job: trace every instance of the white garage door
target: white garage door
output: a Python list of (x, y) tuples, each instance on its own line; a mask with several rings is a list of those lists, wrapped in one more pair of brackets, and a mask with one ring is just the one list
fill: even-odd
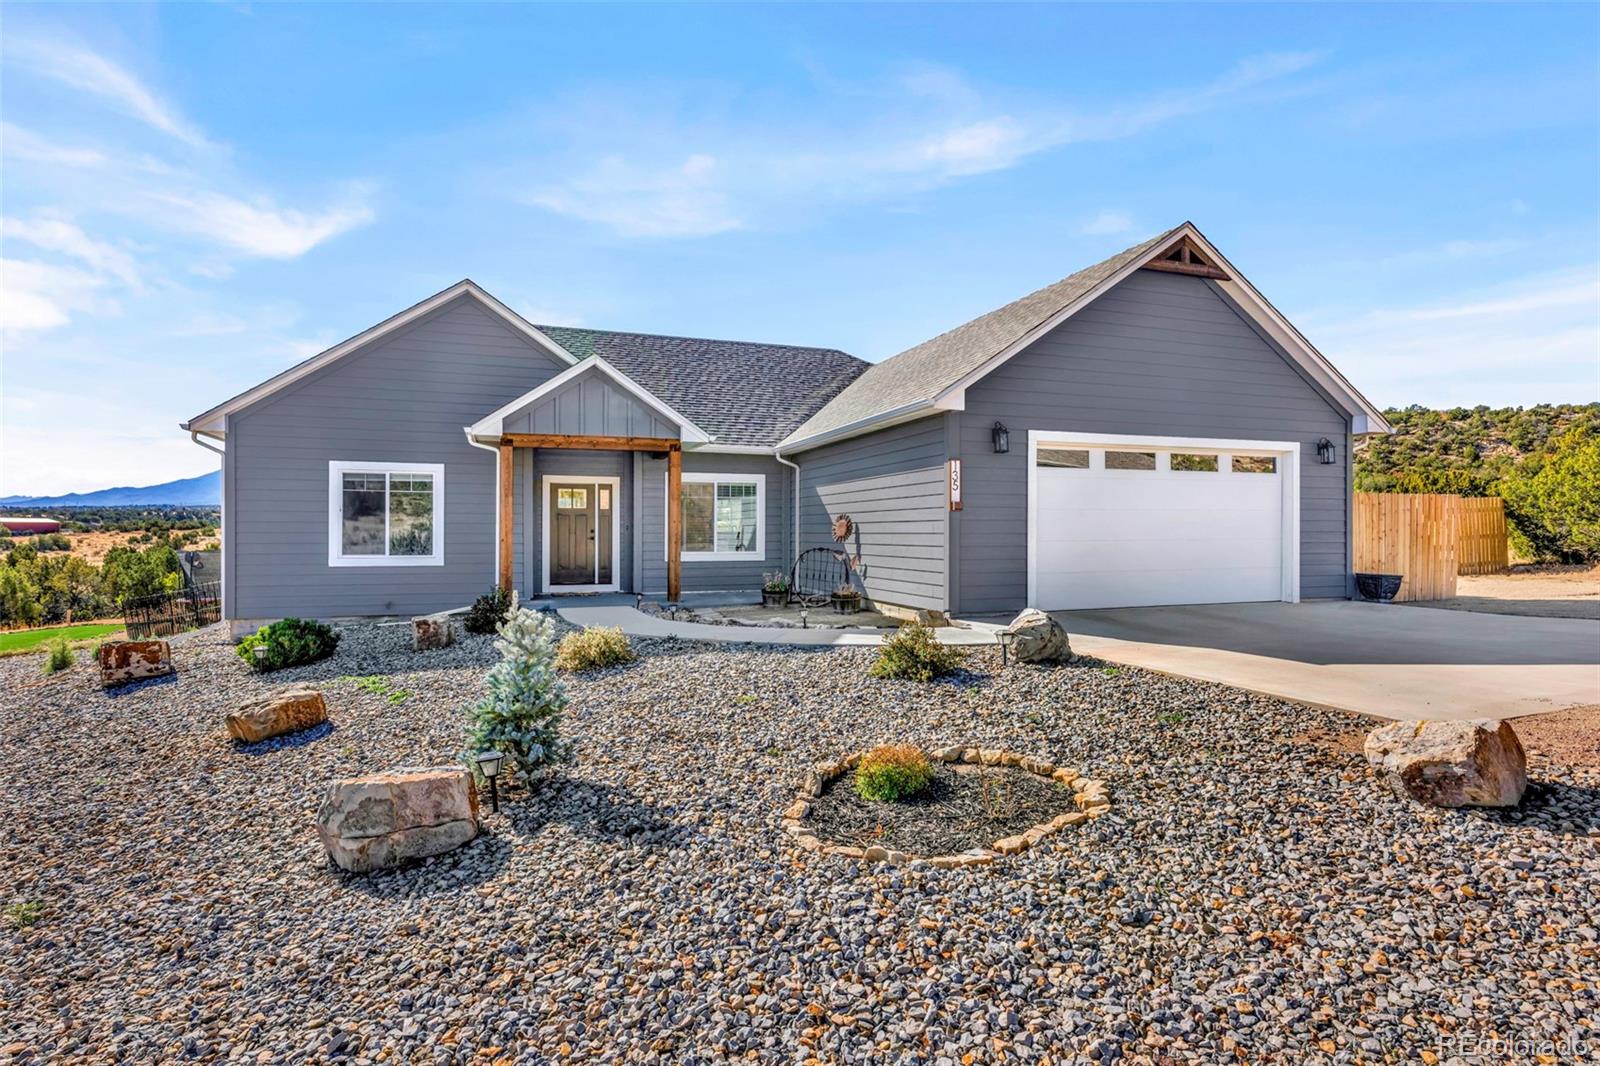
[(1034, 604), (1048, 610), (1295, 599), (1291, 559), (1286, 553), (1285, 500), (1292, 511), (1292, 452), (1226, 451), (1222, 446), (1238, 442), (1188, 443), (1180, 447), (1138, 443), (1090, 444), (1080, 440), (1035, 441), (1033, 537)]

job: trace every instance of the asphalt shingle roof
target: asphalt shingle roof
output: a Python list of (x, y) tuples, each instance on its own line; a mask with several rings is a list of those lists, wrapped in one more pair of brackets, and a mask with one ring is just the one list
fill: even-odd
[(774, 446), (866, 370), (869, 364), (840, 350), (611, 331), (540, 324), (537, 328), (580, 360), (598, 355), (714, 437), (717, 444)]
[(1181, 225), (1163, 233), (868, 368), (790, 435), (796, 442), (914, 403), (929, 401), (1012, 344), (1024, 338), (1070, 304), (1134, 261), (1154, 254), (1181, 229)]

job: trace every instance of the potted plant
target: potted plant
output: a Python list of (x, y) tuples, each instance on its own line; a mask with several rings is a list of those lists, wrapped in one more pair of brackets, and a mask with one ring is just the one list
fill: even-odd
[(764, 573), (764, 578), (762, 590), (762, 602), (764, 607), (782, 607), (788, 603), (790, 591), (790, 584), (788, 576), (781, 572)]
[(830, 597), (835, 613), (846, 614), (856, 613), (860, 608), (860, 592), (847, 582), (838, 586)]

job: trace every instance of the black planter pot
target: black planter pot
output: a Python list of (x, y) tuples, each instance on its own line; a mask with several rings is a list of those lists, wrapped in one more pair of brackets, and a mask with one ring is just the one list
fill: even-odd
[(856, 595), (845, 596), (835, 595), (830, 598), (835, 613), (844, 614), (850, 614), (857, 613), (860, 609), (860, 597)]
[(1392, 601), (1398, 593), (1403, 581), (1403, 575), (1368, 573), (1356, 573), (1355, 577), (1358, 592), (1363, 599), (1386, 603)]
[(781, 591), (773, 591), (763, 590), (762, 595), (762, 602), (764, 607), (781, 607), (787, 605), (789, 594), (787, 590)]

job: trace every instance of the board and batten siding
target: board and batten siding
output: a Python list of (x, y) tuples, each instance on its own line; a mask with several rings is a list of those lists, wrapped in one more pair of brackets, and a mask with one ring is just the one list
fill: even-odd
[[(914, 608), (944, 609), (946, 605), (947, 494), (945, 417), (937, 416), (892, 427), (801, 453), (794, 458), (800, 467), (800, 548), (842, 547), (860, 559), (858, 575), (866, 595), (875, 602)], [(849, 541), (839, 546), (832, 537), (832, 521), (839, 514), (849, 514), (855, 529)]]
[(503, 418), (503, 432), (516, 433), (673, 438), (680, 436), (678, 427), (664, 419), (597, 369), (591, 369), (578, 375), (554, 391)]
[[(964, 411), (954, 417), (964, 470), (965, 506), (955, 523), (958, 550), (956, 610), (970, 614), (1016, 610), (1027, 602), (1027, 438), (1028, 430), (1287, 441), (1299, 442), (1301, 468), (1300, 563), (1302, 598), (1346, 597), (1349, 571), (1349, 418), (1243, 315), (1212, 281), (1186, 275), (1140, 270), (966, 390)], [(994, 454), (990, 431), (997, 420), (1010, 429), (1011, 448), (1008, 454)], [(1320, 465), (1315, 445), (1324, 436), (1336, 442), (1342, 454), (1334, 465)]]
[[(493, 453), (469, 446), (462, 429), (568, 367), (465, 295), (405, 328), (228, 417), (224, 492), (227, 505), (226, 612), (230, 619), (418, 614), (464, 606), (493, 584), (495, 563), (496, 461)], [(444, 464), (444, 565), (333, 567), (328, 563), (329, 460)], [(517, 558), (525, 561), (528, 523), (519, 523)]]
[[(682, 561), (681, 566), (681, 591), (759, 591), (765, 573), (791, 571), (792, 487), (791, 471), (770, 456), (684, 451), (683, 473), (762, 474), (765, 478), (764, 550), (759, 559), (741, 560)], [(666, 549), (666, 491), (667, 461), (641, 453), (638, 461), (640, 512), (639, 529), (640, 591), (650, 595), (665, 595), (667, 584)]]

